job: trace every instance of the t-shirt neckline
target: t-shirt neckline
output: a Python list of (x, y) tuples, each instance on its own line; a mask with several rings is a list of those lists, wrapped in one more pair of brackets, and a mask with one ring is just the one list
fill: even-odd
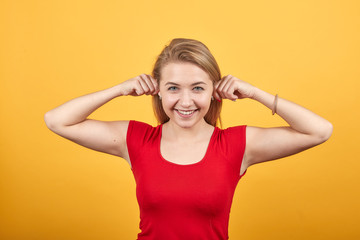
[(188, 164), (180, 164), (167, 160), (162, 156), (161, 151), (161, 146), (162, 130), (163, 124), (160, 125), (160, 130), (158, 139), (157, 144), (158, 153), (162, 161), (169, 164), (182, 167), (187, 167), (196, 166), (204, 163), (210, 151), (212, 145), (215, 138), (215, 133), (217, 132), (218, 128), (219, 127), (214, 127), (214, 129), (210, 138), (205, 154), (201, 160), (200, 161)]

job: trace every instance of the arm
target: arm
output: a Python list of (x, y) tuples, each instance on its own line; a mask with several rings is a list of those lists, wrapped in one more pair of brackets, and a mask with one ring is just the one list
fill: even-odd
[[(269, 128), (247, 127), (246, 140), (247, 144), (244, 156), (243, 165), (244, 169), (254, 164), (271, 160), (282, 158), (302, 151), (315, 146), (324, 142), (330, 137), (333, 129), (332, 124), (323, 118), (303, 107), (299, 105), (282, 98), (278, 98), (277, 107), (277, 114), (287, 122), (289, 126)], [(227, 98), (232, 100), (245, 98), (249, 98), (257, 101), (269, 108), (273, 110), (274, 96), (249, 84), (230, 75), (228, 75), (221, 80), (216, 86), (215, 95), (216, 98)]]
[(128, 80), (118, 85), (107, 89), (82, 96), (69, 101), (51, 110), (45, 114), (45, 122), (49, 129), (61, 136), (81, 145), (95, 150), (119, 156), (129, 160), (126, 144), (126, 138), (128, 121), (112, 121), (108, 122), (89, 119), (87, 117), (98, 108), (116, 97), (129, 95), (138, 96), (145, 94), (156, 94), (158, 90), (156, 81), (150, 76), (144, 74)]

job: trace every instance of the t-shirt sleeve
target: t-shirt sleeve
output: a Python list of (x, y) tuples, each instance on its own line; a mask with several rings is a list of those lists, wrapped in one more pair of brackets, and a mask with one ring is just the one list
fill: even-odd
[(240, 175), (240, 170), (244, 155), (246, 144), (246, 125), (240, 125), (242, 126), (238, 126), (230, 127), (224, 130), (224, 133), (226, 141), (226, 152), (227, 158), (230, 163)]
[(136, 163), (136, 160), (141, 153), (143, 152), (143, 148), (148, 140), (150, 134), (153, 129), (153, 127), (152, 126), (146, 123), (133, 120), (129, 121), (126, 140), (130, 161), (133, 168)]

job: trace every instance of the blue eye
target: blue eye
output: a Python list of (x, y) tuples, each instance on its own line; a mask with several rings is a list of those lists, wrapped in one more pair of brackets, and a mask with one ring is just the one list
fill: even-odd
[(193, 90), (200, 91), (205, 89), (199, 86), (193, 88), (195, 89)]
[(172, 86), (167, 89), (171, 91), (177, 90), (177, 87), (173, 86)]

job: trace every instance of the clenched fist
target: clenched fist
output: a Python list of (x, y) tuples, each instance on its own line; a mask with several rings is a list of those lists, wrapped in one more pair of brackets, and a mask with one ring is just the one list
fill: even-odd
[(255, 91), (255, 87), (250, 84), (235, 77), (231, 75), (227, 75), (222, 78), (219, 82), (215, 84), (214, 89), (214, 97), (219, 100), (224, 99), (228, 99), (233, 100), (247, 98), (253, 98), (254, 96)]
[(142, 75), (137, 76), (126, 81), (120, 84), (121, 88), (120, 93), (123, 96), (131, 95), (133, 96), (150, 95), (154, 95), (158, 93), (159, 92), (159, 88), (156, 80), (150, 75), (144, 74), (140, 74)]

